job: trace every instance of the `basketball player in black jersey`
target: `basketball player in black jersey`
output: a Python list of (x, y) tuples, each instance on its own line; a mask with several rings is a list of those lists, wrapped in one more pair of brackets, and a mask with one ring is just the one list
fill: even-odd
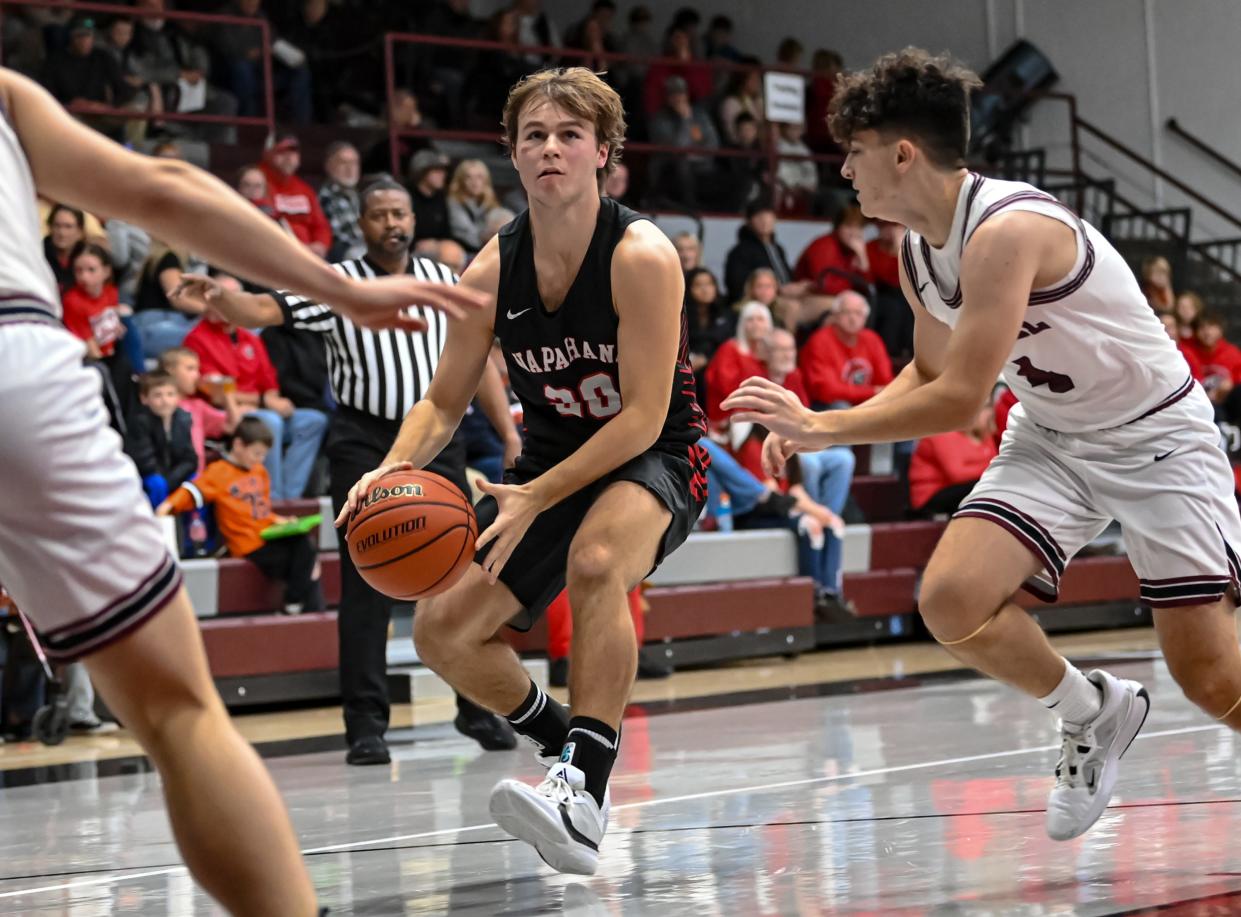
[[(528, 429), (525, 450), (500, 486), (483, 484), (477, 562), (451, 590), (420, 605), (414, 635), (420, 658), (459, 691), (503, 715), (554, 764), (538, 788), (506, 779), (493, 790), (490, 810), (502, 828), (532, 845), (549, 865), (562, 872), (594, 874), (607, 821), (607, 782), (616, 755), (620, 723), (635, 674), (638, 653), (625, 594), (686, 538), (705, 501), (707, 457), (696, 443), (706, 430), (687, 359), (682, 274), (674, 246), (653, 223), (600, 194), (600, 182), (617, 161), (624, 138), (623, 110), (617, 93), (584, 67), (539, 72), (513, 87), (504, 111), (505, 137), (531, 206), (484, 248), (460, 282), (496, 298), (494, 309), (451, 324), (441, 363), (425, 399), (411, 410), (385, 463), (356, 484), (338, 524), (386, 472), (423, 466), (447, 444), (478, 385), (493, 338), (498, 336)], [(501, 635), (505, 625), (527, 630), (567, 582), (574, 616), (571, 685), (573, 716), (534, 685)]]

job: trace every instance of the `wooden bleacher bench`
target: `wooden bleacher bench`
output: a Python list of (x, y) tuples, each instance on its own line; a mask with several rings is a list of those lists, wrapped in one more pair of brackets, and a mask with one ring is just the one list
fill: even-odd
[[(756, 655), (800, 652), (824, 642), (848, 643), (916, 633), (917, 595), (921, 575), (946, 522), (891, 520), (847, 527), (843, 556), (844, 592), (857, 608), (857, 619), (814, 626), (812, 581), (798, 575), (795, 535), (780, 529), (727, 533), (696, 533), (653, 574), (646, 596), (650, 604), (644, 652), (677, 665), (699, 664)], [(233, 704), (299, 697), (335, 696), (337, 648), (335, 611), (289, 617), (278, 614), (282, 590), (242, 559), (183, 561), (187, 584), (202, 624), (212, 670), (227, 700)], [(1137, 608), (1137, 581), (1126, 557), (1078, 557), (1063, 578), (1060, 603), (1049, 606), (1022, 592), (1017, 600), (1051, 630), (1147, 623), (1150, 615)], [(854, 499), (875, 518), (903, 512), (903, 496), (895, 476), (878, 475), (855, 478)], [(335, 530), (326, 520), (317, 533), (326, 603), (332, 610), (340, 598), (339, 551)], [(542, 624), (527, 634), (511, 633), (511, 642), (520, 652), (539, 653), (546, 648), (546, 629)], [(326, 500), (282, 504), (276, 511), (293, 516), (321, 512), (329, 522), (331, 510)]]

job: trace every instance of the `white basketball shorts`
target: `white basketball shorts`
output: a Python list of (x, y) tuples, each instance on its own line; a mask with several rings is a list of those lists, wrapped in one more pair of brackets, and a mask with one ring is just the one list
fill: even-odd
[(1115, 519), (1120, 523), (1128, 556), (1139, 578), (1141, 603), (1153, 609), (1210, 604), (1237, 587), (1241, 572), (1236, 551), (1241, 548), (1241, 525), (1231, 466), (1220, 444), (1220, 432), (1213, 422), (1213, 409), (1202, 388), (1195, 383), (1186, 396), (1151, 415), (1125, 425), (1093, 433), (1064, 434), (1034, 424), (1019, 405), (1012, 410), (999, 452), (955, 516), (989, 519), (1013, 534), (1043, 563), (1043, 572), (1025, 583), (1025, 589), (1050, 602), (1058, 595), (1059, 579), (1071, 557)]
[(64, 662), (95, 652), (141, 625), (169, 602), (181, 588), (181, 574), (160, 533), (132, 462), (123, 452), (120, 436), (109, 427), (98, 373), (82, 365), (84, 346), (64, 329), (49, 323), (0, 324), (0, 580), (35, 627), (49, 659)]

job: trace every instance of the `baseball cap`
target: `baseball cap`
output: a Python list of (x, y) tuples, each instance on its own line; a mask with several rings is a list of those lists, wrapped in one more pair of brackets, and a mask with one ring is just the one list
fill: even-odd
[(300, 142), (295, 135), (286, 133), (277, 136), (275, 140), (270, 147), (271, 151), (300, 150)]
[(431, 149), (423, 149), (415, 153), (410, 161), (409, 171), (415, 180), (427, 172), (437, 168), (448, 168), (450, 160), (444, 153)]
[(93, 18), (89, 16), (77, 16), (71, 23), (69, 30), (71, 34), (86, 32), (94, 32), (95, 28), (95, 22)]
[(664, 84), (665, 93), (669, 95), (679, 93), (684, 93), (688, 92), (688, 86), (687, 82), (683, 77), (676, 75), (672, 75), (667, 78)]

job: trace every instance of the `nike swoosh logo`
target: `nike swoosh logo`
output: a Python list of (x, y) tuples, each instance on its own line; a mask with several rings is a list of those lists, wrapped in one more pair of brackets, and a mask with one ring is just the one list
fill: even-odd
[(515, 319), (519, 317), (527, 312), (531, 311), (533, 307), (529, 307), (515, 313), (509, 309), (506, 314), (508, 319)]
[(917, 291), (919, 295), (923, 292), (930, 282), (926, 281), (921, 284), (918, 288)]
[(1158, 462), (1163, 460), (1172, 455), (1178, 449), (1174, 449), (1159, 455), (1155, 455), (1154, 461)]

